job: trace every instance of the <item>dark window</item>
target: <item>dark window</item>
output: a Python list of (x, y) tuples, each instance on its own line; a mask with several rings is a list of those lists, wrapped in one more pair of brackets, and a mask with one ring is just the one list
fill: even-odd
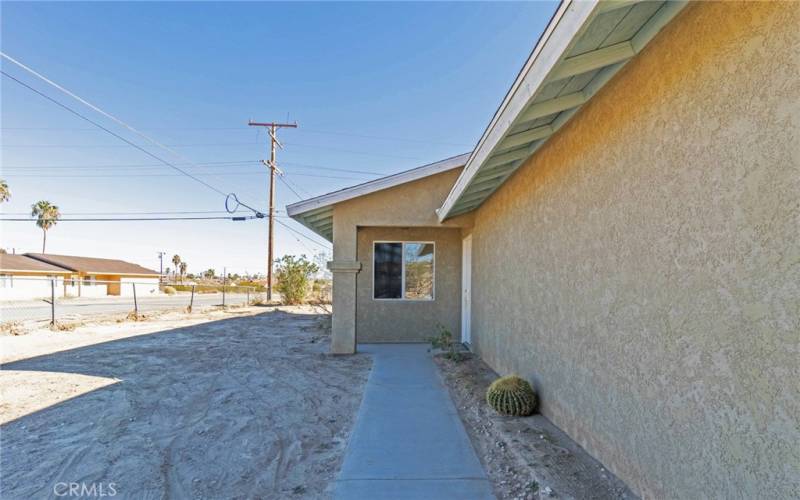
[(402, 297), (402, 271), (403, 247), (402, 243), (375, 243), (374, 248), (374, 298), (379, 299), (398, 299)]

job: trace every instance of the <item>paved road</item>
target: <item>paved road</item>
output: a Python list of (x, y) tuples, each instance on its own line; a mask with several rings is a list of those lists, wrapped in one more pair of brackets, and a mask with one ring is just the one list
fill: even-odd
[[(56, 319), (68, 316), (88, 316), (113, 313), (125, 313), (133, 310), (133, 297), (105, 297), (94, 299), (64, 299), (56, 301)], [(19, 320), (46, 320), (50, 318), (51, 312), (51, 307), (49, 303), (42, 301), (27, 301), (24, 302), (0, 303), (0, 320), (4, 321)], [(138, 299), (139, 308), (140, 312), (185, 308), (189, 305), (190, 295), (179, 294), (174, 296), (146, 297)], [(222, 294), (216, 294), (196, 294), (194, 300), (194, 307), (222, 305)], [(226, 304), (242, 304), (246, 302), (246, 294), (230, 294), (226, 295)]]

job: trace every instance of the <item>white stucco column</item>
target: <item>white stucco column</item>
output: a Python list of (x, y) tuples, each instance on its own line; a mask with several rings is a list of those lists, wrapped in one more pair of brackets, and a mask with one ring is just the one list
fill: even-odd
[(355, 260), (341, 261), (334, 261), (328, 262), (328, 269), (333, 273), (333, 284), (332, 295), (333, 303), (331, 352), (335, 354), (352, 354), (356, 352), (356, 277), (361, 268), (361, 263)]

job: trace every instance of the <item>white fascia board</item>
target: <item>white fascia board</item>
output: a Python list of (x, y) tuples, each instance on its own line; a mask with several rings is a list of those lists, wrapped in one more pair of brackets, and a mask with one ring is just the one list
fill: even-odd
[(354, 186), (289, 205), (286, 208), (288, 216), (294, 217), (310, 211), (375, 192), (417, 180), (456, 168), (464, 166), (469, 157), (470, 153), (460, 155), (403, 172), (374, 180)]
[(437, 214), (441, 222), (448, 217), (459, 197), (467, 187), (485, 161), (512, 126), (519, 115), (542, 86), (576, 36), (580, 34), (597, 10), (600, 0), (564, 0), (559, 7), (522, 70), (504, 99), (470, 157), (464, 169)]

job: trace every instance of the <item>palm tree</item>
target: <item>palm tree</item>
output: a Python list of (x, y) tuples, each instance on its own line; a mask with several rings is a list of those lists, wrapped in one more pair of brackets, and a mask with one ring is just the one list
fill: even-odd
[(43, 229), (43, 242), (42, 253), (45, 253), (46, 245), (46, 235), (48, 230), (56, 224), (61, 215), (58, 207), (52, 204), (48, 201), (43, 200), (36, 203), (31, 206), (31, 216), (37, 217), (36, 225)]
[(185, 261), (181, 261), (179, 266), (181, 279), (181, 284), (183, 281), (183, 277), (186, 273), (187, 268), (187, 264)]
[(11, 196), (10, 190), (6, 181), (0, 178), (0, 203), (9, 201)]
[(175, 266), (173, 274), (174, 279), (175, 278), (178, 271), (181, 260), (180, 256), (176, 253), (172, 258), (172, 262)]

